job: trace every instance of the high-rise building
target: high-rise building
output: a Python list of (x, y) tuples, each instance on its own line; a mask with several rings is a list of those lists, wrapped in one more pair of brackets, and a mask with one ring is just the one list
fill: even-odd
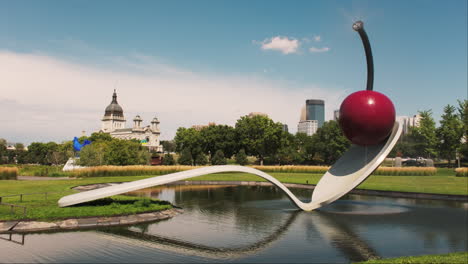
[(402, 124), (402, 132), (403, 134), (407, 134), (409, 131), (410, 127), (418, 127), (420, 126), (421, 116), (418, 114), (416, 114), (411, 117), (405, 116), (398, 116), (397, 115), (396, 120)]
[(282, 130), (286, 132), (289, 132), (288, 125), (286, 124), (282, 124)]
[(306, 101), (306, 120), (317, 120), (318, 124), (318, 128), (321, 128), (323, 125), (325, 117), (324, 114), (325, 113), (324, 106), (324, 100), (310, 99)]
[(316, 132), (318, 128), (318, 121), (316, 120), (303, 120), (305, 121), (300, 121), (298, 125), (298, 133), (304, 133), (309, 136), (311, 136), (316, 133)]
[(340, 115), (340, 110), (334, 110), (334, 112), (333, 116), (334, 120), (338, 122)]

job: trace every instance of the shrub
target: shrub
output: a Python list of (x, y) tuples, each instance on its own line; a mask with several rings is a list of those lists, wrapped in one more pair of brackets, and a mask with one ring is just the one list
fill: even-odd
[(0, 167), (0, 180), (16, 180), (18, 175), (18, 168), (14, 167)]
[(195, 160), (195, 165), (204, 165), (208, 164), (208, 160), (207, 156), (201, 153), (199, 154), (198, 154)]
[(149, 199), (146, 198), (144, 199), (139, 200), (135, 202), (134, 201), (134, 205), (137, 207), (149, 207), (151, 204), (153, 202)]
[(374, 170), (373, 175), (380, 175), (399, 176), (432, 176), (436, 174), (438, 170), (434, 167), (380, 167), (375, 171)]
[(461, 167), (463, 168), (459, 168), (455, 169), (456, 176), (459, 177), (468, 177), (468, 167)]
[(168, 153), (166, 154), (165, 154), (162, 161), (162, 165), (175, 165), (175, 161), (173, 155), (172, 155)]
[[(431, 176), (437, 174), (437, 169), (434, 167), (380, 167), (372, 173), (375, 175), (402, 176)], [(258, 169), (265, 172), (279, 172), (302, 173), (324, 174), (330, 167), (326, 166), (302, 166), (286, 165), (284, 166), (252, 166), (253, 168)]]
[(189, 149), (185, 148), (187, 149), (182, 150), (178, 159), (178, 164), (183, 165), (192, 165), (192, 156)]
[(328, 166), (302, 166), (287, 165), (283, 166), (250, 166), (253, 168), (266, 172), (281, 172), (300, 173), (305, 173), (322, 174), (326, 172), (329, 168)]
[(235, 158), (236, 162), (240, 165), (246, 165), (248, 162), (247, 156), (244, 149), (240, 149), (238, 153), (237, 152)]
[(226, 165), (227, 163), (227, 161), (222, 150), (217, 150), (211, 161), (212, 165)]
[(135, 165), (133, 166), (105, 166), (91, 167), (79, 169), (72, 171), (70, 176), (79, 177), (94, 177), (117, 176), (131, 176), (154, 175), (160, 175), (198, 168), (193, 166), (149, 166)]
[[(148, 166), (136, 165), (134, 166), (105, 166), (91, 167), (75, 170), (70, 172), (69, 176), (80, 177), (90, 177), (113, 176), (132, 176), (155, 175), (162, 175), (197, 168), (201, 166)], [(431, 176), (437, 174), (437, 169), (433, 167), (379, 167), (372, 175), (404, 176)], [(330, 167), (324, 166), (297, 166), (287, 165), (285, 166), (251, 166), (251, 167), (265, 172), (294, 173), (324, 174)], [(466, 168), (463, 168), (466, 176)]]

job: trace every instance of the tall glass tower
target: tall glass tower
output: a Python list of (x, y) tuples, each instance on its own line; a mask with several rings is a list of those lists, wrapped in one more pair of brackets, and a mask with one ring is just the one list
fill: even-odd
[(317, 120), (318, 122), (318, 128), (322, 128), (324, 121), (324, 102), (323, 100), (309, 99), (310, 100), (306, 100), (306, 120)]

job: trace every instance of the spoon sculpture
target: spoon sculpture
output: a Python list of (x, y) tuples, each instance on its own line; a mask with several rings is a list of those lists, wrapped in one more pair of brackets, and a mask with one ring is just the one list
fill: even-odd
[(297, 207), (305, 211), (310, 211), (333, 202), (349, 192), (360, 184), (371, 175), (374, 170), (381, 164), (397, 142), (402, 132), (402, 126), (395, 119), (395, 110), (392, 102), (383, 94), (373, 91), (373, 60), (369, 41), (361, 20), (353, 23), (353, 29), (358, 32), (363, 42), (366, 54), (368, 71), (367, 90), (353, 93), (344, 100), (340, 108), (340, 125), (345, 135), (353, 144), (344, 154), (322, 177), (314, 189), (311, 201), (307, 203), (300, 200), (285, 186), (275, 178), (259, 170), (249, 167), (229, 165), (206, 167), (159, 176), (111, 186), (70, 195), (61, 198), (58, 202), (60, 207), (64, 207), (91, 201), (102, 198), (165, 184), (203, 175), (222, 172), (243, 172), (260, 176), (278, 187), (288, 196)]

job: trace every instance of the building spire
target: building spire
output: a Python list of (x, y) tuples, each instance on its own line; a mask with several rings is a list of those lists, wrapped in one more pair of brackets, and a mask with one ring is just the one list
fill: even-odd
[(112, 103), (117, 103), (117, 98), (116, 89), (114, 89), (114, 92), (112, 98)]

